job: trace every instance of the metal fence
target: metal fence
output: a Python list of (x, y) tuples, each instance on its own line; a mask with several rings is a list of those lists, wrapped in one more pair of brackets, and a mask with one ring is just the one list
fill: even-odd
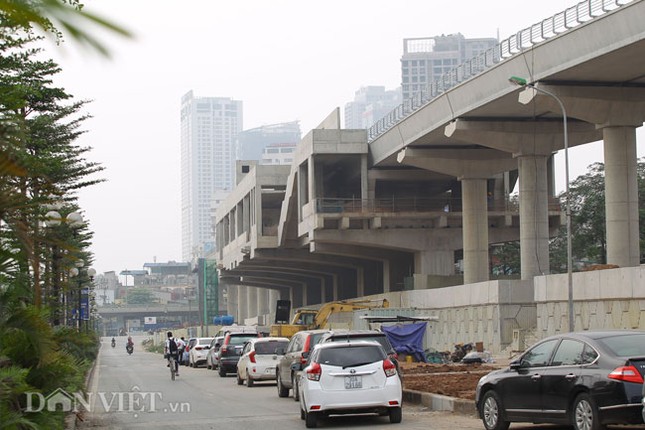
[(406, 100), (385, 116), (371, 126), (368, 130), (368, 142), (373, 141), (392, 127), (423, 106), (446, 91), (486, 70), (534, 45), (565, 32), (570, 29), (632, 2), (634, 0), (586, 0), (520, 31), (479, 55), (465, 62), (448, 72), (442, 75), (439, 79), (429, 83), (425, 88)]

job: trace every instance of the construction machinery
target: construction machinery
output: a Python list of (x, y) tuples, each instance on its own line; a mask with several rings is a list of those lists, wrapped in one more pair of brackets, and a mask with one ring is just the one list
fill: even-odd
[(297, 310), (292, 320), (291, 324), (275, 324), (270, 327), (270, 336), (292, 337), (298, 331), (326, 328), (329, 318), (333, 314), (343, 312), (349, 312), (362, 309), (377, 308), (389, 308), (389, 303), (387, 299), (377, 301), (371, 300), (343, 301), (337, 301), (326, 303), (317, 309), (305, 308)]

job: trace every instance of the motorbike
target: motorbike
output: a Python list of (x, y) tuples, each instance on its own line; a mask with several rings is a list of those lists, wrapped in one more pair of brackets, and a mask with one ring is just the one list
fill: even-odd
[(113, 338), (111, 342), (111, 346), (113, 349), (116, 345), (116, 343), (114, 339)]
[(126, 347), (126, 350), (129, 355), (131, 355), (133, 352), (133, 346), (132, 344), (128, 344)]

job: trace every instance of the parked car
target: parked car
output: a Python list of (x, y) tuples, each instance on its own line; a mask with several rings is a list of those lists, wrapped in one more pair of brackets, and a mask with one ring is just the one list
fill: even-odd
[(252, 387), (256, 381), (276, 380), (276, 363), (281, 357), (286, 346), (289, 342), (289, 339), (284, 337), (264, 337), (250, 339), (243, 346), (240, 358), (237, 364), (237, 384), (242, 385), (245, 381), (247, 387)]
[(560, 334), (543, 339), (526, 351), (506, 369), (493, 371), (480, 379), (476, 389), (476, 407), (487, 430), (506, 430), (511, 422), (549, 423), (571, 425), (577, 430), (594, 430), (603, 428), (608, 424), (630, 424), (643, 423), (642, 409), (643, 377), (645, 370), (645, 331), (615, 330), (611, 331), (593, 331)]
[(218, 373), (220, 377), (224, 377), (229, 373), (237, 373), (237, 363), (239, 359), (243, 345), (250, 339), (259, 337), (258, 332), (235, 332), (226, 334), (224, 341), (218, 352)]
[(401, 378), (399, 363), (397, 353), (391, 344), (385, 333), (375, 330), (342, 330), (334, 330), (322, 336), (320, 342), (333, 342), (355, 340), (372, 340), (378, 342), (383, 347), (391, 361), (395, 364), (400, 378)]
[(305, 367), (312, 349), (329, 330), (319, 329), (321, 330), (307, 330), (298, 332), (294, 334), (285, 349), (284, 354), (277, 363), (276, 368), (276, 378), (278, 394), (279, 397), (288, 397), (290, 389), (293, 389), (293, 397), (295, 401), (299, 401), (297, 378), (301, 370)]
[(196, 342), (194, 344), (190, 349), (189, 356), (189, 367), (197, 367), (206, 363), (206, 359), (210, 344), (213, 338), (209, 337), (204, 337), (200, 338), (196, 338)]
[(187, 342), (186, 343), (186, 347), (183, 353), (181, 358), (180, 363), (181, 364), (188, 366), (189, 365), (190, 357), (190, 350), (197, 340), (197, 338), (189, 338)]
[(382, 416), (389, 415), (390, 423), (400, 423), (402, 419), (402, 384), (394, 364), (388, 357), (382, 346), (376, 341), (352, 340), (346, 342), (333, 342), (319, 343), (314, 347), (309, 363), (302, 372), (299, 380), (301, 417), (305, 422), (307, 428), (317, 427), (318, 417), (336, 414), (376, 413)]
[(218, 366), (218, 355), (219, 349), (223, 342), (225, 336), (218, 336), (213, 338), (211, 342), (207, 355), (206, 367), (211, 370), (216, 370)]

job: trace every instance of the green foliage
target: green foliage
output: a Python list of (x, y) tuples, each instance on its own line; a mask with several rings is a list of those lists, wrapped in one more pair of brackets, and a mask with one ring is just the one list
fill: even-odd
[[(607, 264), (607, 259), (604, 163), (594, 163), (588, 167), (588, 172), (574, 180), (569, 187), (571, 211), (571, 229), (573, 270), (583, 264)], [(552, 239), (550, 245), (550, 252), (551, 270), (556, 273), (563, 273), (567, 271), (566, 226), (562, 226), (558, 232), (558, 236)], [(645, 248), (645, 163), (642, 158), (637, 165), (639, 204), (639, 225), (641, 262), (644, 262)], [(562, 193), (559, 197), (564, 211), (566, 203), (566, 193)]]
[(5, 429), (36, 429), (40, 428), (38, 422), (33, 420), (40, 418), (35, 414), (23, 414), (22, 411), (25, 405), (25, 397), (28, 392), (36, 393), (41, 392), (26, 382), (28, 370), (17, 366), (10, 366), (8, 367), (0, 366), (0, 428)]
[(155, 345), (153, 340), (151, 339), (147, 339), (142, 342), (142, 344), (143, 348), (148, 352), (158, 353), (162, 354), (164, 351), (164, 344), (161, 344)]
[(78, 0), (0, 0), (0, 14), (5, 21), (22, 28), (29, 29), (33, 26), (40, 29), (53, 36), (60, 44), (65, 33), (81, 45), (87, 46), (105, 56), (109, 56), (109, 52), (103, 43), (90, 32), (83, 27), (89, 25), (91, 27), (102, 28), (125, 37), (131, 37), (131, 33), (123, 28), (101, 17), (83, 10), (83, 4)]

